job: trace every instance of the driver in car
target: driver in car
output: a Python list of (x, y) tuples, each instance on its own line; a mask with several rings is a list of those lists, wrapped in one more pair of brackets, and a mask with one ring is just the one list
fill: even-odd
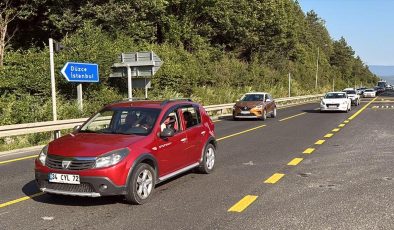
[(151, 115), (153, 114), (148, 113), (140, 122), (136, 127), (140, 127), (145, 129), (148, 130), (152, 128), (154, 124), (155, 120), (153, 116)]

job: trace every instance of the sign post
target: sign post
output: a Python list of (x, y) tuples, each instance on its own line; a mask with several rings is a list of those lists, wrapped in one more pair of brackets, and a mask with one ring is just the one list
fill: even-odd
[(82, 83), (79, 83), (77, 86), (77, 101), (79, 110), (82, 111), (83, 109), (83, 104), (82, 89)]
[(132, 98), (132, 79), (131, 68), (129, 65), (127, 68), (128, 87), (128, 98)]
[(79, 109), (82, 111), (83, 107), (82, 99), (83, 101), (82, 92), (82, 84), (83, 82), (92, 83), (99, 82), (99, 77), (98, 66), (97, 64), (87, 63), (83, 63), (67, 62), (62, 69), (61, 72), (68, 82), (75, 82), (79, 83), (77, 86), (77, 101)]
[(144, 52), (122, 53), (120, 56), (120, 63), (114, 63), (112, 67), (112, 72), (109, 77), (127, 77), (128, 92), (128, 96), (129, 100), (132, 100), (132, 88), (145, 88), (145, 98), (148, 98), (148, 90), (151, 86), (151, 78), (158, 70), (162, 64), (161, 60), (154, 52), (150, 51)]

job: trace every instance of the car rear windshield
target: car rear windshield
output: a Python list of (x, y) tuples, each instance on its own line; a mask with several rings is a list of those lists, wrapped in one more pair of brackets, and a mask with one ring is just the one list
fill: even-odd
[(343, 91), (346, 92), (348, 94), (356, 94), (356, 91), (352, 90), (345, 90), (347, 91)]
[(366, 92), (371, 92), (375, 91), (371, 89), (367, 89), (367, 90), (364, 91)]
[(264, 101), (264, 95), (262, 94), (247, 94), (243, 96), (240, 100), (241, 101)]
[(80, 132), (91, 133), (119, 134), (132, 135), (130, 134), (141, 135), (148, 135), (152, 130), (160, 112), (160, 109), (134, 108), (113, 108), (109, 109), (105, 109), (99, 112), (91, 119), (81, 128)]
[(325, 96), (325, 98), (332, 99), (342, 98), (346, 98), (346, 94), (344, 93), (327, 93)]

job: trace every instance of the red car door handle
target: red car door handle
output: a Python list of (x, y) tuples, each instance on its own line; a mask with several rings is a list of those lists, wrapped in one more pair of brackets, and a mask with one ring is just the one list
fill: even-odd
[(182, 137), (181, 142), (185, 143), (187, 140), (187, 138), (183, 138)]

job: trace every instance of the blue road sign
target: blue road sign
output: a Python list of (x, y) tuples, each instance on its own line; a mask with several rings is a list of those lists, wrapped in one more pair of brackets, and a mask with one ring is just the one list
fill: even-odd
[(87, 63), (83, 63), (67, 62), (63, 68), (62, 68), (61, 72), (66, 79), (70, 82), (99, 82), (98, 64)]

